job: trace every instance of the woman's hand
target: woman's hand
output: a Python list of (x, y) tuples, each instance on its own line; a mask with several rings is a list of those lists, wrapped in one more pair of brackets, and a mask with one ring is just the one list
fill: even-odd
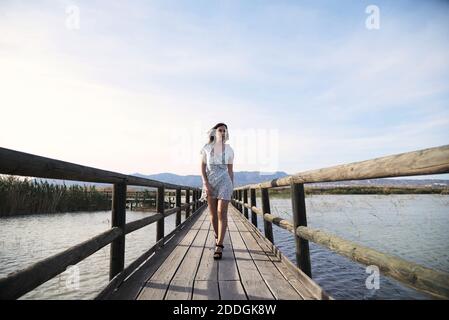
[(212, 193), (212, 188), (209, 182), (205, 182), (204, 185), (206, 189), (206, 193), (207, 195), (211, 195)]

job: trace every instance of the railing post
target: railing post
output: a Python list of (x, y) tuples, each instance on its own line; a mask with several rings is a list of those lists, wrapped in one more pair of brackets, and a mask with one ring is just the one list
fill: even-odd
[[(189, 204), (190, 202), (190, 189), (186, 189), (186, 204)], [(186, 211), (185, 209), (186, 220), (190, 215), (190, 206), (187, 206)]]
[[(242, 201), (242, 190), (238, 190), (238, 200), (241, 201)], [(242, 213), (243, 212), (241, 203), (239, 203), (239, 211)]]
[(312, 277), (311, 268), (309, 248), (308, 240), (304, 239), (296, 235), (296, 229), (300, 226), (307, 226), (306, 212), (305, 197), (304, 187), (303, 183), (291, 183), (291, 195), (292, 201), (293, 221), (295, 233), (296, 252), (296, 256), (297, 266), (306, 274), (311, 278)]
[[(164, 186), (162, 186), (157, 188), (157, 203), (156, 205), (157, 213), (161, 213), (164, 214), (165, 204), (165, 190)], [(165, 217), (163, 217), (163, 218), (157, 221), (156, 240), (157, 241), (158, 241), (164, 237), (164, 233)]]
[(195, 204), (193, 205), (194, 211), (194, 213), (197, 209), (198, 211), (198, 201), (197, 203), (198, 197), (198, 190), (194, 190), (193, 193), (193, 200)]
[[(180, 207), (181, 205), (181, 189), (177, 188), (179, 189), (176, 189), (176, 207)], [(181, 210), (178, 210), (176, 214), (176, 227), (180, 225), (181, 223)]]
[(272, 223), (266, 220), (265, 221), (264, 214), (267, 213), (271, 213), (269, 197), (268, 188), (263, 188), (261, 189), (262, 201), (262, 211), (263, 215), (264, 229), (265, 237), (273, 243), (274, 243), (273, 237), (272, 224)]
[(110, 250), (110, 266), (109, 279), (111, 280), (119, 273), (124, 270), (125, 252), (125, 235), (126, 213), (126, 183), (116, 183), (113, 187), (113, 195), (112, 212), (111, 221), (112, 227), (117, 227), (121, 229), (122, 235), (116, 239), (111, 243)]
[[(244, 189), (243, 192), (243, 200), (245, 204), (248, 204), (248, 198), (247, 189)], [(248, 208), (244, 206), (243, 207), (244, 215), (248, 220)]]
[[(256, 207), (256, 190), (254, 189), (250, 189), (250, 197), (251, 207)], [(257, 214), (252, 209), (251, 211), (251, 218), (253, 225), (257, 227), (258, 223), (257, 222)]]

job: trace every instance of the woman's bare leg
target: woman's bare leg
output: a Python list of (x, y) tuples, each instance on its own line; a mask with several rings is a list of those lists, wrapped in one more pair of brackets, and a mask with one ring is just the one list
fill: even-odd
[(219, 244), (223, 244), (223, 241), (225, 236), (227, 225), (227, 215), (229, 200), (218, 199), (218, 204), (217, 208), (218, 220), (218, 238), (217, 243)]
[(218, 200), (217, 198), (213, 198), (210, 196), (208, 196), (207, 199), (208, 199), (208, 203), (210, 215), (211, 223), (213, 227), (215, 235), (219, 236), (218, 235), (218, 221), (217, 208)]

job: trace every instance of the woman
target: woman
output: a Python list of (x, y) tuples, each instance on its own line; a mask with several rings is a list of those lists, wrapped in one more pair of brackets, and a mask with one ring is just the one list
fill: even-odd
[(227, 225), (227, 215), (228, 205), (232, 195), (234, 182), (233, 181), (233, 164), (234, 152), (230, 145), (224, 143), (229, 139), (229, 137), (227, 125), (223, 123), (217, 123), (209, 132), (208, 143), (204, 145), (200, 152), (202, 157), (201, 165), (201, 169), (203, 185), (201, 199), (202, 201), (207, 199), (210, 212), (210, 217), (214, 230), (216, 243), (214, 259), (221, 259), (222, 255), (222, 250), (224, 249), (223, 240), (225, 236)]

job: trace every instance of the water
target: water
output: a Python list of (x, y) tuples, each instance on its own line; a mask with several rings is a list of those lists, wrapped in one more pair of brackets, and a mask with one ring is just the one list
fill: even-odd
[[(445, 195), (315, 195), (306, 197), (308, 226), (322, 230), (371, 248), (441, 271), (449, 272), (449, 196)], [(313, 279), (327, 292), (336, 299), (432, 299), (432, 297), (409, 288), (397, 281), (381, 275), (379, 289), (368, 290), (365, 283), (370, 273), (366, 273), (366, 266), (354, 262), (314, 243), (310, 243), (310, 253)], [(274, 242), (290, 260), (295, 261), (295, 246), (292, 234), (273, 225)], [(292, 221), (290, 199), (270, 199), (271, 213)], [(263, 223), (259, 216), (258, 223), (259, 229), (263, 231)], [(257, 198), (257, 203), (262, 203)]]
[[(66, 213), (58, 214), (44, 214), (15, 217), (0, 218), (0, 277), (4, 277), (9, 273), (26, 267), (33, 263), (65, 250), (81, 242), (89, 239), (109, 229), (111, 224), (111, 211), (102, 211), (100, 212)], [(34, 290), (21, 297), (21, 299), (92, 299), (109, 282), (109, 267), (110, 245), (107, 245), (77, 265), (79, 272), (79, 288), (73, 287), (74, 271), (69, 270), (43, 284)], [(156, 224), (154, 223), (126, 235), (125, 267), (154, 245), (156, 241)], [(127, 211), (127, 223), (154, 214), (148, 212)], [(166, 235), (174, 229), (176, 215), (174, 214), (166, 218), (165, 227)], [(183, 213), (182, 221), (186, 220)]]
[[(437, 195), (314, 195), (306, 198), (308, 221), (310, 227), (321, 229), (366, 246), (436, 269), (449, 272), (449, 196)], [(110, 228), (110, 211), (104, 212), (49, 214), (16, 217), (0, 218), (0, 277), (28, 266), (33, 263), (88, 239)], [(335, 298), (340, 299), (427, 299), (431, 298), (382, 275), (380, 279), (380, 288), (376, 290), (368, 290), (364, 284), (368, 275), (363, 266), (312, 243), (310, 247), (313, 279)], [(110, 245), (108, 245), (78, 264), (80, 284), (78, 290), (65, 281), (71, 278), (69, 270), (23, 296), (22, 299), (92, 299), (108, 282)], [(155, 243), (155, 223), (126, 236), (126, 266)], [(275, 243), (286, 256), (293, 261), (295, 260), (293, 235), (273, 225)], [(291, 200), (271, 198), (272, 214), (291, 220)], [(142, 218), (153, 213), (129, 211), (127, 215), (127, 222)], [(166, 219), (165, 233), (174, 229), (176, 215), (172, 215)], [(258, 228), (264, 228), (259, 216)]]

